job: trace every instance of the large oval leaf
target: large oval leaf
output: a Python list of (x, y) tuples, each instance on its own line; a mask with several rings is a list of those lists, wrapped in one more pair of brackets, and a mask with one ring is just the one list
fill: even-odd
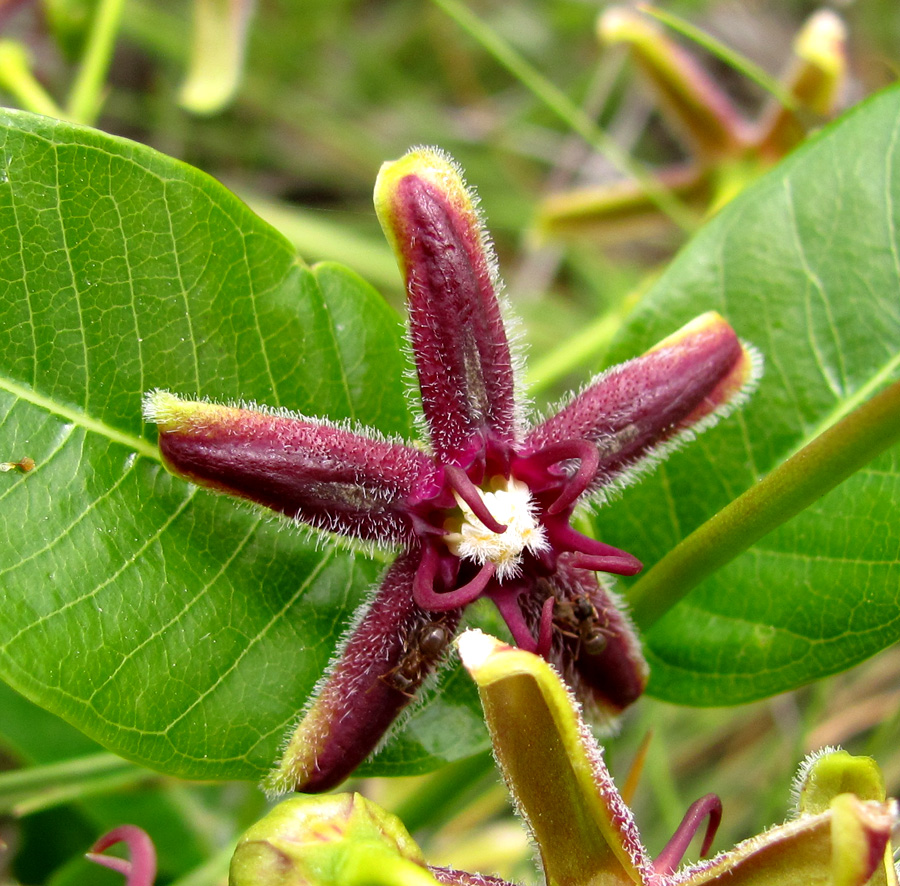
[[(735, 200), (685, 249), (642, 304), (612, 358), (616, 360), (639, 351), (703, 310), (717, 309), (765, 355), (766, 369), (762, 384), (746, 409), (662, 464), (657, 475), (596, 518), (602, 538), (636, 552), (649, 566), (736, 496), (900, 373), (900, 91), (894, 88), (852, 111)], [(896, 449), (886, 453), (701, 584), (650, 629), (645, 641), (652, 672), (650, 691), (664, 699), (691, 704), (730, 704), (780, 692), (851, 666), (900, 638), (900, 460)]]
[[(323, 546), (277, 521), (174, 479), (159, 464), (154, 431), (141, 426), (141, 393), (156, 387), (225, 400), (244, 399), (376, 426), (389, 434), (410, 432), (402, 385), (399, 319), (359, 277), (337, 265), (304, 266), (288, 242), (207, 175), (140, 145), (24, 113), (4, 112), (0, 115), (0, 417), (0, 460), (35, 459), (33, 472), (0, 474), (0, 581), (4, 597), (0, 632), (0, 674), (16, 689), (125, 756), (175, 774), (205, 778), (258, 778), (275, 760), (283, 734), (321, 673), (350, 614), (384, 565)], [(415, 720), (387, 752), (389, 768), (434, 766), (433, 754), (456, 753), (446, 723), (456, 709), (437, 704), (419, 732)]]

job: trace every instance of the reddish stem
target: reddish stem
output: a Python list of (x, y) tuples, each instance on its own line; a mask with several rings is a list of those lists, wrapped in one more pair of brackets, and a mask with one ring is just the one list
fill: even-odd
[(709, 794), (696, 801), (690, 806), (675, 833), (653, 864), (654, 869), (658, 874), (667, 875), (673, 873), (680, 863), (692, 839), (699, 829), (704, 819), (708, 817), (708, 822), (700, 853), (701, 857), (706, 855), (714, 838), (722, 817), (722, 802), (716, 794)]

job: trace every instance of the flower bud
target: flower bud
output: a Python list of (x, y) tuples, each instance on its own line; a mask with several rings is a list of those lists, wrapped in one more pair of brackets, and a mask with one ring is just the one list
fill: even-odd
[(625, 44), (656, 95), (667, 121), (676, 127), (688, 144), (704, 157), (720, 158), (737, 155), (744, 145), (747, 126), (729, 98), (688, 52), (671, 40), (652, 22), (630, 8), (614, 6), (605, 10), (597, 23), (598, 36), (604, 44)]
[(787, 108), (774, 101), (761, 120), (757, 137), (759, 153), (770, 161), (778, 160), (801, 142), (811, 127), (834, 114), (847, 82), (846, 28), (840, 17), (831, 10), (820, 10), (808, 19), (794, 40), (793, 49), (795, 58), (782, 80), (787, 91), (795, 99), (796, 109)]
[(843, 750), (827, 747), (809, 756), (802, 765), (794, 783), (795, 806), (798, 815), (815, 814), (826, 811), (835, 797), (841, 794), (850, 793), (865, 801), (885, 802), (886, 796), (884, 778), (875, 760), (870, 757), (854, 756)]
[(409, 835), (400, 820), (358, 794), (340, 794), (317, 797), (294, 797), (281, 803), (247, 831), (239, 841), (231, 862), (229, 886), (339, 886), (350, 886), (357, 882), (433, 886), (436, 882), (426, 868), (419, 848)]

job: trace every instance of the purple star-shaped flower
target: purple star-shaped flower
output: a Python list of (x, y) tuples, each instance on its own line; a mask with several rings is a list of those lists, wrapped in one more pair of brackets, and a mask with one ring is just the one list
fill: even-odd
[(706, 428), (741, 399), (758, 375), (758, 360), (718, 314), (704, 314), (638, 358), (603, 373), (555, 415), (528, 428), (516, 399), (513, 362), (500, 308), (494, 257), (473, 201), (455, 165), (440, 151), (421, 148), (382, 168), (375, 190), (376, 211), (399, 261), (408, 289), (409, 323), (429, 452), (363, 429), (350, 430), (320, 419), (185, 400), (159, 390), (146, 397), (145, 417), (159, 425), (161, 450), (169, 469), (193, 482), (248, 499), (314, 527), (403, 550), (354, 624), (287, 745), (282, 761), (267, 782), (272, 790), (324, 791), (344, 779), (373, 749), (444, 655), (466, 605), (483, 596), (494, 601), (517, 644), (554, 661), (589, 710), (614, 715), (642, 693), (648, 672), (627, 615), (595, 573), (635, 574), (642, 566), (632, 555), (579, 533), (570, 524), (576, 506), (630, 482), (690, 433)]

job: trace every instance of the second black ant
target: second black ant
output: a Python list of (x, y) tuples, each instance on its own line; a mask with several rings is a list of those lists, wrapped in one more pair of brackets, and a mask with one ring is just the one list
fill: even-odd
[(427, 675), (430, 669), (438, 662), (452, 638), (452, 631), (441, 622), (427, 622), (419, 627), (408, 641), (397, 665), (381, 677), (389, 686), (410, 697)]
[(590, 655), (600, 655), (607, 646), (609, 633), (600, 622), (600, 618), (594, 606), (587, 595), (580, 595), (571, 600), (556, 600), (554, 604), (554, 622), (563, 634), (577, 639), (582, 649)]

